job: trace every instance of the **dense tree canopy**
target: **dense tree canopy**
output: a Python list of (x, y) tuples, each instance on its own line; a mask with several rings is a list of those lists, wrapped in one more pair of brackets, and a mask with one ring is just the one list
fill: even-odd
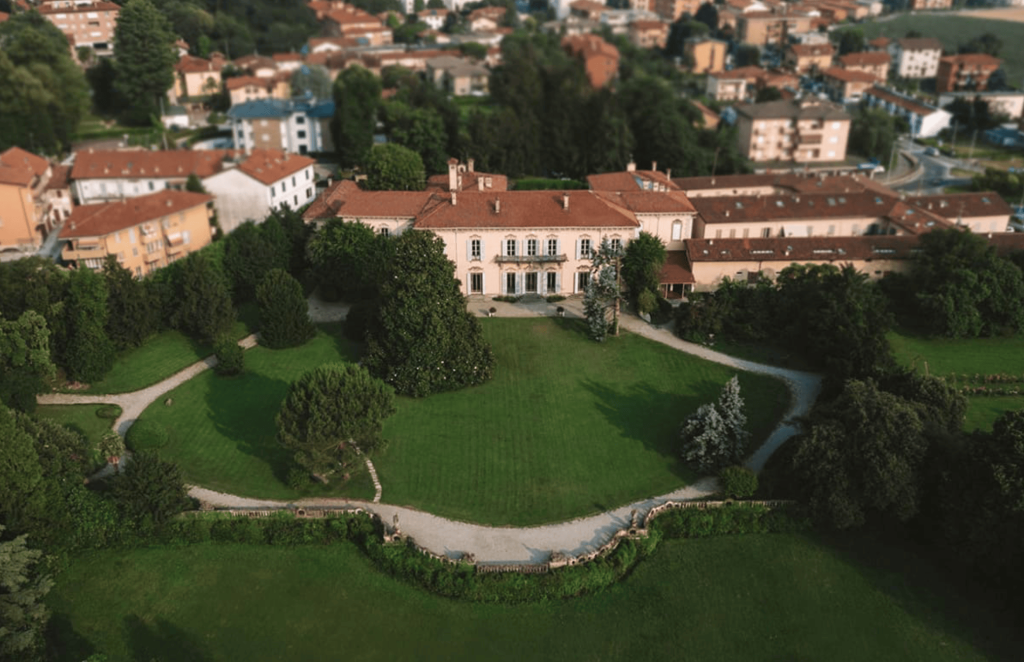
[[(641, 232), (639, 236), (627, 244), (622, 261), (621, 270), (622, 278), (627, 288), (631, 302), (636, 306), (643, 292), (647, 291), (657, 294), (659, 290), (661, 270), (665, 262), (667, 254), (664, 242), (658, 237), (646, 232)], [(647, 310), (640, 312), (651, 312)]]
[(106, 326), (108, 315), (108, 292), (103, 276), (89, 269), (80, 269), (73, 272), (70, 277), (67, 297), (64, 303), (64, 331), (66, 339), (60, 362), (71, 380), (88, 382), (100, 380), (112, 366), (115, 356), (115, 347), (107, 335)]
[(364, 158), (364, 166), (367, 177), (364, 185), (367, 190), (410, 191), (423, 190), (426, 184), (426, 174), (422, 159), (417, 152), (398, 144), (389, 143), (373, 147)]
[(160, 101), (173, 84), (173, 67), (178, 58), (173, 47), (175, 37), (169, 23), (150, 0), (129, 0), (120, 11), (114, 34), (114, 47), (116, 51), (114, 89), (122, 100), (125, 120), (138, 125), (149, 125), (153, 116), (159, 116)]
[(153, 451), (143, 450), (135, 452), (124, 472), (115, 477), (112, 483), (112, 495), (120, 510), (132, 521), (138, 523), (154, 523), (158, 524), (190, 507), (192, 502), (188, 496), (182, 475), (177, 465), (163, 460)]
[(377, 112), (380, 104), (381, 86), (380, 80), (371, 72), (359, 66), (345, 68), (335, 81), (333, 91), (335, 103), (335, 114), (330, 127), (340, 162), (345, 166), (353, 166), (361, 162), (364, 156), (372, 146), (377, 119)]
[(33, 310), (27, 310), (16, 320), (6, 320), (0, 315), (0, 406), (5, 405), (23, 411), (31, 412), (35, 409), (36, 395), (45, 391), (45, 382), (56, 374), (50, 355), (49, 331), (44, 318)]
[(115, 256), (111, 255), (105, 260), (103, 273), (108, 293), (107, 306), (106, 333), (117, 349), (122, 350), (140, 346), (144, 340), (157, 331), (159, 324), (159, 316), (156, 299), (144, 282), (135, 278), (130, 271), (121, 265)]
[(271, 269), (288, 268), (290, 259), (289, 243), (279, 222), (273, 215), (260, 225), (248, 220), (224, 238), (224, 269), (231, 282), (236, 302), (250, 301), (254, 298), (257, 285)]
[(374, 258), (378, 251), (378, 238), (370, 227), (362, 223), (346, 222), (336, 217), (325, 221), (311, 238), (308, 245), (308, 255), (321, 295), (331, 301), (342, 297), (352, 301), (372, 297), (378, 285), (379, 266)]
[(256, 298), (260, 312), (260, 343), (266, 346), (275, 349), (299, 346), (312, 338), (317, 332), (309, 317), (307, 302), (303, 294), (301, 285), (286, 270), (278, 268), (268, 272), (260, 282), (256, 291)]
[(225, 276), (209, 256), (200, 251), (189, 255), (174, 272), (172, 287), (175, 308), (171, 318), (173, 326), (195, 337), (209, 341), (213, 341), (231, 328), (235, 315)]
[[(28, 661), (42, 659), (43, 637), (49, 614), (43, 601), (53, 584), (49, 577), (41, 574), (36, 566), (43, 554), (40, 550), (27, 547), (27, 536), (23, 535), (13, 539), (0, 542), (0, 659)], [(0, 535), (6, 528), (0, 524)]]
[(418, 397), (480, 384), (491, 378), (494, 361), (490, 346), (483, 339), (479, 321), (467, 312), (466, 303), (454, 274), (454, 266), (447, 258), (443, 241), (430, 231), (408, 231), (393, 241), (394, 253), (388, 261), (380, 281), (380, 305), (369, 325), (364, 365), (375, 375), (394, 386), (399, 394)]

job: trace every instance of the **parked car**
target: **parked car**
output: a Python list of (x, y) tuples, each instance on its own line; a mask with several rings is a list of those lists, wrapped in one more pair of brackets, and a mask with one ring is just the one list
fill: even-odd
[(940, 151), (935, 147), (929, 147), (925, 149), (925, 154), (929, 156), (938, 156), (940, 155)]

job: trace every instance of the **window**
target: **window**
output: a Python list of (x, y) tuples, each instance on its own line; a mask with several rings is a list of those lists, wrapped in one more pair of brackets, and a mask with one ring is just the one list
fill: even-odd
[(132, 253), (134, 257), (137, 257), (139, 255), (137, 246), (132, 248)]
[(141, 277), (142, 275), (142, 268), (138, 265), (135, 269), (135, 273), (136, 277)]
[(809, 237), (813, 236), (814, 227), (808, 224), (807, 229), (807, 236)]
[(297, 124), (305, 124), (306, 118), (303, 116), (296, 116), (295, 120)]
[(295, 187), (297, 186), (296, 177), (294, 176), (291, 177), (293, 187)]
[(283, 181), (281, 183), (281, 188), (282, 192), (285, 192), (286, 190), (286, 183), (287, 182)]
[(556, 256), (558, 253), (558, 239), (549, 238), (547, 241), (547, 255), (552, 256)]
[(384, 226), (382, 226), (378, 231), (378, 235), (385, 237), (390, 237), (390, 231), (388, 227)]
[(301, 130), (297, 132), (297, 138), (300, 139), (305, 139), (306, 137), (306, 131), (302, 130)]
[(152, 192), (153, 191), (155, 190), (155, 186), (154, 182), (150, 181), (149, 183), (148, 181), (148, 190)]
[(766, 227), (762, 229), (762, 233), (761, 236), (765, 238), (770, 238), (771, 236), (771, 229), (767, 227)]
[(190, 232), (186, 230), (182, 232), (183, 242), (186, 245), (190, 243)]
[(307, 188), (306, 191), (306, 197), (308, 198), (312, 197), (313, 193), (311, 188)]
[(546, 275), (546, 291), (550, 294), (558, 292), (558, 274), (555, 272), (548, 272)]
[(591, 241), (588, 237), (584, 239), (581, 239), (579, 243), (580, 247), (580, 257), (585, 259), (591, 257)]
[(577, 272), (577, 291), (581, 293), (585, 291), (590, 279), (590, 275), (589, 272)]
[(748, 238), (749, 236), (749, 228), (744, 228), (742, 232), (742, 237), (744, 238)]
[(829, 225), (828, 228), (827, 232), (828, 236), (833, 236), (835, 233), (835, 225)]
[(537, 293), (538, 287), (538, 272), (532, 272), (525, 275), (525, 292), (530, 293)]
[(472, 239), (470, 242), (470, 259), (475, 260), (480, 260), (482, 256), (482, 247), (480, 239)]
[(517, 277), (517, 273), (506, 273), (506, 294), (511, 295), (517, 294), (516, 293)]
[(672, 225), (672, 232), (671, 236), (673, 241), (677, 241), (681, 240), (682, 236), (682, 221), (674, 221)]
[(506, 256), (515, 256), (517, 252), (516, 249), (516, 245), (517, 243), (515, 239), (506, 239)]
[(116, 243), (120, 243), (121, 241), (121, 234), (122, 233), (118, 232), (114, 234), (115, 242)]
[(151, 254), (156, 252), (162, 249), (163, 245), (162, 240), (159, 239), (152, 242), (147, 243), (146, 246), (147, 253)]
[(620, 238), (613, 238), (610, 242), (611, 247), (613, 251), (621, 251), (622, 247), (622, 243)]
[(473, 294), (483, 294), (483, 273), (470, 273), (470, 292)]
[(715, 232), (715, 238), (718, 239), (722, 238), (722, 231), (721, 229), (717, 229)]
[(308, 169), (305, 170), (306, 180), (308, 181), (310, 178), (310, 170)]
[(270, 189), (271, 197), (273, 198), (275, 195), (275, 187), (272, 185)]
[(296, 209), (299, 205), (298, 200), (298, 196), (296, 195), (294, 196), (293, 197), (293, 203)]
[(538, 256), (538, 239), (527, 239), (527, 256)]

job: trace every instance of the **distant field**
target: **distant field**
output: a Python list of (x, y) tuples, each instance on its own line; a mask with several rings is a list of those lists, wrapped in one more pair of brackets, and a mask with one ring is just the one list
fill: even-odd
[[(911, 29), (916, 30), (926, 36), (939, 39), (946, 49), (955, 51), (960, 44), (987, 32), (991, 32), (1002, 40), (1003, 46), (1000, 56), (1003, 60), (1008, 83), (1020, 89), (1024, 75), (1024, 50), (1019, 47), (1023, 30), (1019, 18), (1004, 20), (969, 17), (959, 14), (926, 15), (919, 13), (914, 15), (904, 15), (892, 20), (867, 22), (860, 26), (869, 40), (883, 35), (892, 38), (902, 38)], [(1024, 12), (1019, 9), (1007, 10), (1017, 16)]]

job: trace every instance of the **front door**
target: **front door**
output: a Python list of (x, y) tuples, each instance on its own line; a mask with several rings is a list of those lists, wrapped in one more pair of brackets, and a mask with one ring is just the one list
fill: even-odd
[(525, 293), (531, 293), (536, 294), (538, 289), (538, 274), (535, 272), (525, 274)]
[(517, 278), (517, 274), (512, 272), (506, 274), (506, 295), (515, 295), (517, 292), (516, 284)]

